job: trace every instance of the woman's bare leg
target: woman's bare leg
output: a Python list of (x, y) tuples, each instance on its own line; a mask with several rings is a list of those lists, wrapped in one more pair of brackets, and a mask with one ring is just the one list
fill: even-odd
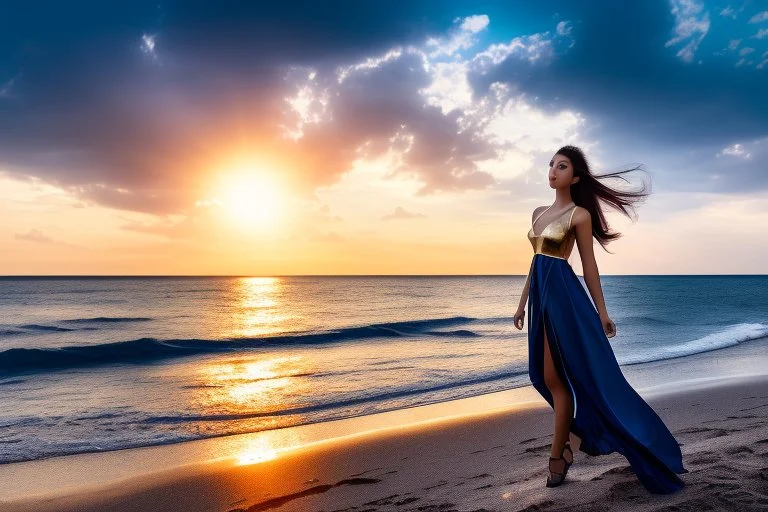
[[(545, 382), (553, 397), (555, 417), (554, 433), (552, 442), (551, 453), (551, 457), (558, 457), (562, 454), (565, 444), (569, 440), (570, 428), (573, 415), (573, 398), (567, 384), (561, 381), (560, 377), (557, 373), (553, 363), (546, 332), (546, 329), (542, 329), (544, 333), (544, 376)], [(564, 457), (569, 463), (572, 461), (568, 452)], [(563, 467), (563, 462), (559, 460), (558, 465), (559, 469)]]

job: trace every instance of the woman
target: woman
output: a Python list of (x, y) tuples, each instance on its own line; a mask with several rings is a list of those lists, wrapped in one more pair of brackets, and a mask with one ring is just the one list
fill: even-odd
[[(593, 456), (618, 452), (625, 456), (642, 484), (652, 493), (666, 494), (680, 489), (684, 484), (677, 473), (686, 473), (678, 443), (655, 412), (625, 380), (608, 340), (616, 334), (616, 327), (606, 310), (593, 249), (593, 237), (604, 247), (621, 234), (609, 231), (599, 200), (629, 216), (627, 208), (647, 196), (645, 189), (636, 192), (613, 189), (598, 180), (608, 178), (626, 179), (620, 175), (638, 168), (598, 176), (593, 175), (581, 150), (573, 146), (563, 146), (550, 161), (549, 184), (556, 191), (554, 204), (534, 209), (529, 237), (535, 253), (514, 320), (515, 327), (523, 329), (526, 299), (530, 316), (528, 331), (529, 357), (529, 373), (532, 384), (554, 410), (555, 422), (546, 487), (555, 487), (562, 483), (573, 460), (568, 433), (573, 432), (581, 441), (579, 450)], [(567, 260), (575, 241), (578, 245), (585, 282), (595, 304), (590, 299)]]

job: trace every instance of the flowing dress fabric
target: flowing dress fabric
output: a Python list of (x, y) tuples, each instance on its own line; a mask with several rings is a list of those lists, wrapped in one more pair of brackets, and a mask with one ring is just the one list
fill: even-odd
[[(618, 452), (625, 456), (643, 486), (652, 493), (669, 494), (685, 486), (678, 473), (686, 473), (679, 444), (656, 413), (629, 384), (622, 373), (604, 330), (598, 313), (567, 259), (538, 252), (533, 257), (529, 286), (528, 310), (530, 316), (528, 330), (529, 358), (529, 374), (532, 385), (554, 409), (553, 397), (544, 382), (543, 361), (544, 329), (546, 331), (553, 362), (562, 381), (574, 398), (574, 414), (570, 430), (581, 439), (580, 451), (593, 456)], [(569, 234), (569, 227), (560, 234)]]

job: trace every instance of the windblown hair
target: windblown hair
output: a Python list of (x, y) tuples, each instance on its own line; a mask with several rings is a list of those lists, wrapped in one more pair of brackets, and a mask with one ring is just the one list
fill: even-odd
[(597, 175), (592, 173), (586, 158), (581, 149), (575, 146), (567, 145), (560, 148), (556, 153), (568, 157), (572, 164), (574, 171), (574, 177), (580, 177), (579, 181), (570, 186), (570, 190), (573, 202), (589, 211), (591, 217), (593, 235), (607, 253), (606, 245), (611, 241), (621, 237), (621, 233), (609, 231), (609, 226), (606, 220), (601, 202), (624, 214), (632, 219), (630, 212), (636, 216), (636, 205), (645, 199), (650, 193), (650, 184), (642, 183), (642, 187), (638, 190), (623, 190), (607, 186), (600, 180), (611, 179), (620, 179), (629, 184), (629, 181), (622, 175), (637, 170), (643, 170), (642, 165), (633, 168)]

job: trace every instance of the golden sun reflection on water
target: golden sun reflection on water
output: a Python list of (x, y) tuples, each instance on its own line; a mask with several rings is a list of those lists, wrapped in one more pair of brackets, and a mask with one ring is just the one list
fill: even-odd
[(312, 376), (316, 371), (313, 358), (304, 356), (302, 350), (280, 345), (278, 341), (270, 342), (271, 335), (297, 331), (287, 324), (297, 317), (290, 312), (291, 305), (286, 303), (286, 281), (275, 277), (246, 277), (234, 280), (229, 291), (230, 306), (219, 332), (224, 336), (236, 338), (241, 337), (264, 338), (263, 351), (257, 342), (246, 343), (256, 350), (244, 350), (230, 356), (218, 356), (194, 368), (194, 383), (190, 383), (189, 407), (200, 413), (203, 420), (194, 425), (195, 432), (210, 435), (223, 435), (258, 432), (267, 435), (246, 441), (229, 454), (241, 465), (263, 462), (278, 458), (280, 451), (301, 443), (296, 434), (283, 429), (305, 423), (303, 409), (312, 406)]
[(293, 413), (287, 412), (307, 406), (312, 384), (308, 378), (314, 371), (305, 357), (288, 355), (255, 354), (251, 357), (242, 355), (209, 363), (198, 368), (199, 392), (195, 393), (193, 408), (201, 411), (203, 416), (218, 416), (217, 420), (206, 424), (210, 432), (223, 433), (272, 432), (267, 436), (248, 440), (231, 454), (239, 465), (260, 463), (277, 458), (280, 450), (297, 443), (296, 434), (282, 428), (303, 424), (306, 420), (300, 412)]
[(253, 337), (281, 332), (286, 330), (282, 324), (291, 319), (292, 315), (286, 313), (287, 308), (282, 299), (284, 292), (284, 285), (278, 277), (244, 277), (235, 281), (235, 302), (232, 323), (235, 336), (246, 337)]
[(252, 359), (232, 359), (209, 365), (203, 369), (203, 378), (211, 389), (215, 389), (215, 398), (212, 402), (226, 403), (229, 407), (242, 405), (257, 409), (261, 412), (280, 410), (290, 404), (291, 397), (296, 395), (300, 386), (296, 378), (310, 373), (302, 356), (256, 356)]
[[(229, 307), (224, 310), (225, 316), (220, 329), (221, 335), (232, 338), (251, 337), (255, 340), (243, 341), (244, 349), (230, 356), (218, 355), (195, 367), (191, 378), (195, 381), (187, 383), (189, 407), (202, 417), (190, 427), (198, 435), (224, 435), (264, 431), (304, 423), (303, 408), (312, 405), (311, 377), (315, 371), (313, 358), (307, 358), (300, 349), (282, 346), (277, 338), (269, 334), (291, 331), (290, 326), (284, 325), (294, 317), (286, 313), (291, 305), (286, 305), (286, 283), (278, 277), (249, 277), (235, 279), (228, 292)], [(265, 338), (261, 347), (259, 338)]]

